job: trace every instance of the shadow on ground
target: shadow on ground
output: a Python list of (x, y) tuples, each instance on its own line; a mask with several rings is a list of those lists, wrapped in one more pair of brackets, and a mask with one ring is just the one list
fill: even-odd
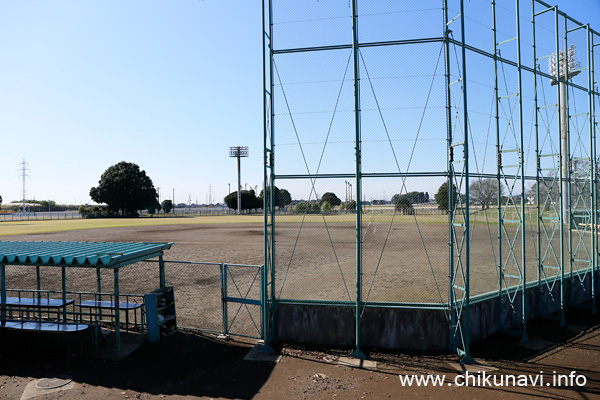
[(85, 356), (75, 356), (67, 357), (63, 351), (41, 349), (29, 346), (25, 349), (12, 348), (1, 353), (2, 375), (40, 378), (69, 375), (74, 381), (84, 384), (133, 391), (155, 395), (169, 395), (250, 399), (255, 396), (269, 377), (274, 367), (274, 363), (242, 360), (251, 349), (249, 346), (234, 342), (220, 342), (198, 334), (179, 332), (163, 343), (145, 346), (120, 362), (105, 361)]

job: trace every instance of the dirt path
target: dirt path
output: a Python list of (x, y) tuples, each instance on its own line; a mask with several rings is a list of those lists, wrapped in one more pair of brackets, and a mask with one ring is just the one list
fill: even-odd
[[(379, 362), (376, 368), (364, 369), (338, 364), (340, 357), (346, 355), (347, 351), (323, 351), (291, 347), (280, 349), (281, 357), (278, 363), (242, 360), (251, 348), (240, 343), (222, 342), (206, 337), (180, 332), (170, 340), (158, 346), (148, 346), (119, 363), (97, 360), (85, 357), (66, 358), (61, 352), (17, 351), (3, 352), (0, 380), (0, 399), (20, 399), (27, 386), (42, 378), (59, 376), (72, 378), (74, 385), (58, 392), (43, 394), (36, 398), (44, 400), (158, 399), (338, 399), (447, 398), (451, 399), (482, 398), (517, 399), (522, 397), (581, 399), (600, 398), (600, 338), (597, 320), (588, 319), (585, 323), (596, 322), (593, 326), (583, 326), (584, 331), (579, 334), (556, 328), (553, 335), (566, 335), (562, 342), (553, 344), (544, 351), (533, 351), (519, 345), (511, 338), (497, 337), (474, 345), (474, 352), (485, 355), (487, 364), (497, 369), (486, 373), (497, 376), (528, 376), (530, 380), (544, 375), (543, 385), (526, 386), (480, 387), (474, 379), (468, 387), (462, 386), (465, 374), (452, 367), (456, 357), (449, 355), (428, 356), (372, 353), (370, 358)], [(446, 377), (441, 387), (423, 387), (402, 385), (399, 375)], [(552, 387), (553, 376), (564, 375), (567, 379), (573, 370), (582, 384), (585, 375), (586, 385), (578, 386)], [(537, 331), (549, 330), (545, 322), (538, 322)]]

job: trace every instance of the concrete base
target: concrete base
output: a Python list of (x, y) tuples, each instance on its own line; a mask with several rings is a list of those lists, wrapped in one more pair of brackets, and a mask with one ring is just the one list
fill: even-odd
[(260, 352), (263, 345), (257, 343), (244, 358), (244, 360), (249, 361), (255, 361), (272, 362), (276, 363), (280, 361), (281, 355), (270, 353)]
[[(361, 322), (361, 348), (366, 347), (384, 349), (407, 349), (433, 351), (447, 351), (450, 347), (451, 332), (447, 318), (447, 309), (396, 307), (370, 307), (365, 307)], [(355, 326), (354, 306), (307, 304), (279, 303), (275, 309), (275, 335), (280, 342), (316, 344), (331, 346), (355, 346)], [(485, 296), (472, 297), (470, 309), (470, 342), (477, 341), (495, 333), (518, 327), (522, 324), (523, 317), (521, 313), (523, 300), (526, 307), (525, 321), (539, 316), (555, 314), (560, 310), (560, 288), (557, 283), (550, 294), (545, 284), (540, 287), (532, 285), (525, 290), (524, 295), (517, 294), (511, 306), (506, 295), (500, 297), (495, 293)], [(570, 306), (590, 300), (591, 291), (590, 274), (581, 286), (578, 279), (564, 279), (564, 304)], [(463, 313), (462, 326), (466, 326), (465, 319), (466, 313)], [(454, 346), (461, 346), (457, 338)], [(521, 334), (524, 341), (528, 337)]]
[(471, 364), (462, 364), (458, 362), (450, 362), (448, 363), (452, 368), (461, 373), (468, 372), (472, 374), (479, 374), (485, 372), (493, 372), (499, 369), (479, 359), (475, 359), (475, 363)]
[[(47, 396), (48, 394), (66, 391), (66, 390), (70, 390), (76, 387), (75, 383), (69, 380), (66, 384), (56, 387), (52, 387), (44, 388), (44, 385), (40, 388), (36, 386), (37, 383), (44, 380), (44, 379), (33, 381), (27, 384), (21, 397), (20, 400), (26, 400), (34, 398), (40, 396)], [(61, 396), (62, 395), (58, 395), (57, 398)]]
[(520, 343), (517, 344), (520, 346), (531, 350), (538, 351), (544, 350), (546, 349), (553, 345), (554, 343), (549, 341), (538, 339), (533, 339), (526, 342)]
[(374, 370), (378, 368), (378, 363), (374, 361), (362, 359), (353, 358), (349, 357), (340, 357), (337, 363), (338, 365), (350, 367), (370, 370)]

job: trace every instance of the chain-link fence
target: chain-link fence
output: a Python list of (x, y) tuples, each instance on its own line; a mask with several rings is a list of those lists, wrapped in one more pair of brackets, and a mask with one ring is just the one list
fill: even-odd
[[(165, 261), (166, 286), (173, 286), (178, 325), (183, 328), (250, 338), (261, 338), (261, 302), (260, 289), (262, 266), (191, 262)], [(86, 301), (95, 300), (114, 301), (114, 271), (107, 269), (81, 268), (65, 268), (63, 281), (63, 269), (59, 267), (40, 267), (7, 265), (5, 274), (9, 297), (51, 299), (61, 299), (64, 281), (67, 300), (72, 300), (67, 309), (69, 320), (85, 320), (91, 316), (77, 305)], [(158, 261), (152, 260), (129, 265), (119, 270), (119, 290), (120, 302), (143, 304), (145, 294), (157, 289), (160, 284)], [(142, 309), (136, 309), (133, 316), (131, 311), (122, 311), (121, 321), (130, 320), (134, 324), (142, 321)], [(19, 311), (10, 307), (9, 311)]]
[[(168, 213), (162, 212), (150, 215), (146, 210), (140, 210), (139, 215), (144, 217), (160, 218), (206, 216), (217, 216), (232, 215), (237, 214), (235, 210), (230, 209), (225, 206), (217, 207), (180, 207), (173, 209)], [(85, 218), (77, 211), (49, 212), (30, 211), (26, 212), (0, 212), (0, 222), (9, 221), (25, 221), (48, 220), (68, 220)], [(251, 213), (249, 210), (244, 213)], [(257, 210), (253, 210), (254, 214)]]

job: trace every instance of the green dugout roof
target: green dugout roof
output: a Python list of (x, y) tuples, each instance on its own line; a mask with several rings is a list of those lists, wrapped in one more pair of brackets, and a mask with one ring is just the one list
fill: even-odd
[(28, 265), (41, 266), (118, 268), (133, 263), (153, 258), (162, 254), (163, 250), (169, 249), (173, 243), (143, 243), (121, 242), (66, 242), (0, 241), (0, 265)]

